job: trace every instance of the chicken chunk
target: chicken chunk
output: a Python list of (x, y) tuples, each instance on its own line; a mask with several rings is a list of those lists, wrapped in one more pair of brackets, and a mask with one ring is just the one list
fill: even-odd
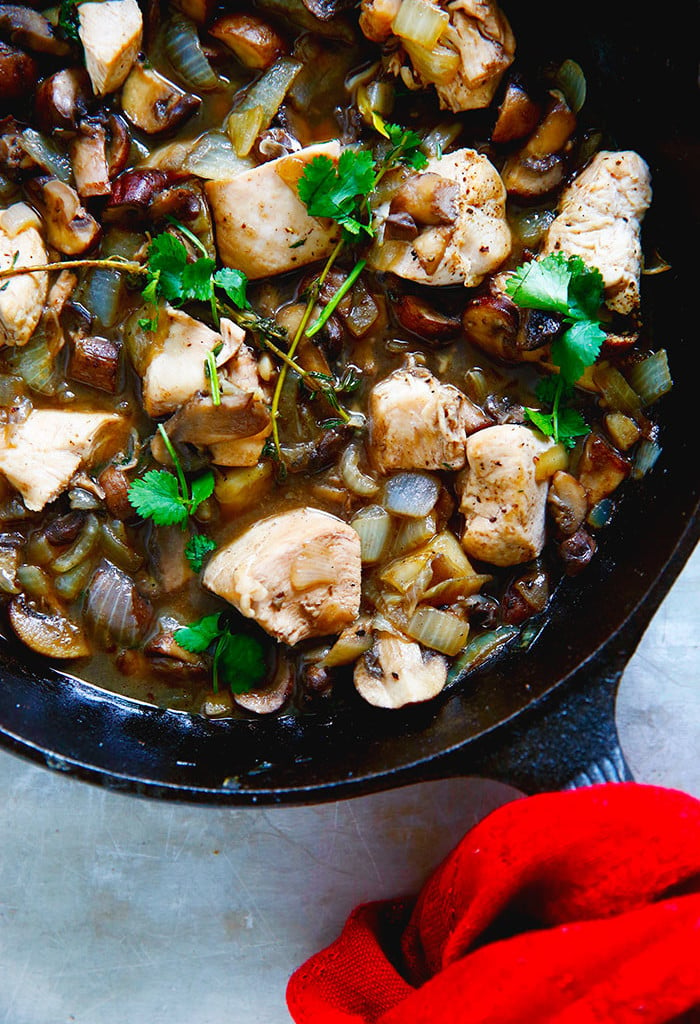
[(143, 18), (137, 0), (105, 0), (105, 2), (92, 2), (82, 3), (78, 6), (79, 24), (78, 32), (85, 54), (85, 63), (95, 94), (101, 96), (114, 92), (124, 83), (136, 59), (141, 47), (143, 28)]
[[(48, 275), (45, 271), (32, 274), (23, 274), (5, 281), (0, 295), (0, 345), (24, 345), (30, 339), (40, 320), (48, 292)], [(17, 203), (0, 213), (0, 269), (8, 269), (15, 264), (19, 266), (38, 266), (47, 263), (47, 255), (43, 239), (39, 231), (40, 222), (35, 212), (25, 203)]]
[(641, 223), (652, 198), (650, 171), (644, 160), (634, 151), (603, 151), (598, 153), (565, 190), (560, 198), (558, 214), (546, 232), (543, 254), (560, 251), (568, 255), (580, 255), (589, 265), (597, 267), (603, 276), (606, 304), (612, 311), (627, 315), (638, 308), (642, 257), (640, 238)]
[(516, 46), (515, 39), (508, 20), (493, 0), (455, 0), (449, 5), (450, 24), (442, 39), (453, 46), (460, 56), (460, 65), (454, 78), (443, 84), (437, 83), (436, 90), (441, 107), (455, 112), (487, 107), (492, 100), (505, 71), (513, 62)]
[(182, 404), (198, 392), (208, 390), (209, 386), (205, 370), (205, 359), (218, 345), (222, 346), (216, 357), (217, 367), (223, 367), (229, 358), (233, 356), (245, 338), (242, 329), (231, 323), (225, 337), (179, 309), (168, 307), (160, 312), (158, 327), (154, 341), (147, 347), (136, 367), (143, 379), (143, 406), (150, 417), (155, 418), (176, 412)]
[(236, 175), (229, 180), (207, 182), (205, 187), (214, 219), (219, 257), (225, 265), (237, 267), (252, 280), (292, 270), (328, 256), (339, 237), (339, 227), (329, 220), (311, 217), (297, 194), (296, 185), (307, 163), (319, 155), (337, 160), (340, 150), (338, 141), (308, 147), (295, 153), (287, 154)]
[(427, 369), (415, 367), (395, 371), (372, 388), (369, 400), (369, 451), (371, 460), (378, 471), (384, 473), (399, 469), (458, 470), (465, 466), (467, 435), (491, 424), (489, 418), (456, 387), (441, 382)]
[(466, 287), (475, 287), (490, 273), (496, 270), (511, 251), (511, 234), (506, 217), (506, 192), (497, 170), (485, 156), (471, 149), (462, 149), (430, 160), (422, 175), (429, 173), (436, 179), (455, 183), (458, 187), (454, 200), (455, 218), (452, 223), (424, 224), (417, 237), (410, 240), (383, 240), (382, 227), (391, 212), (391, 200), (378, 208), (375, 220), (378, 237), (369, 253), (368, 263), (375, 268), (418, 283), (438, 286), (462, 284)]
[(525, 426), (505, 424), (490, 427), (475, 434), (467, 441), (467, 467), (459, 484), (461, 495), (460, 511), (464, 514), (465, 522), (462, 543), (468, 555), (475, 559), (503, 567), (522, 563), (539, 556), (544, 544), (546, 504), (548, 483), (536, 480), (536, 462), (539, 455), (550, 447), (551, 443), (540, 438)]
[(3, 426), (0, 447), (0, 471), (12, 486), (20, 492), (28, 509), (36, 512), (55, 499), (66, 488), (78, 470), (84, 469), (115, 454), (125, 443), (129, 430), (128, 422), (120, 415), (101, 412), (80, 412), (46, 409), (34, 409), (24, 422)]
[(257, 621), (270, 635), (292, 646), (305, 639), (336, 634), (353, 621), (359, 613), (361, 582), (360, 536), (346, 523), (329, 513), (310, 507), (302, 507), (263, 519), (213, 555), (207, 565), (203, 578), (206, 587), (235, 606), (242, 614)]
[(431, 699), (441, 692), (447, 680), (447, 661), (440, 654), (422, 649), (418, 643), (388, 633), (378, 632), (371, 648), (357, 660), (354, 672), (354, 684), (360, 695), (372, 705), (385, 708), (398, 708), (410, 703), (415, 703)]

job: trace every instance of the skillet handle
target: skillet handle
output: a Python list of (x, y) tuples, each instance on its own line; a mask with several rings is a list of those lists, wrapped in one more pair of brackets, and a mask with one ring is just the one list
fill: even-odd
[(598, 783), (632, 781), (633, 777), (620, 746), (615, 720), (615, 701), (625, 659), (606, 659), (604, 664), (596, 664), (595, 659), (542, 701), (476, 745), (451, 754), (450, 774), (471, 774), (507, 783), (527, 794), (583, 787)]

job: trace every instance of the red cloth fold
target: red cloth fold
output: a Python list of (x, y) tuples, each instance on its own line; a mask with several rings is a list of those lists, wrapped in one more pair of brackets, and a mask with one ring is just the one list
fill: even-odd
[(499, 808), (474, 827), (430, 877), (416, 899), (399, 899), (362, 905), (352, 913), (338, 939), (299, 968), (289, 980), (286, 1003), (296, 1024), (623, 1024), (700, 1023), (700, 801), (679, 791), (625, 782), (519, 799)]

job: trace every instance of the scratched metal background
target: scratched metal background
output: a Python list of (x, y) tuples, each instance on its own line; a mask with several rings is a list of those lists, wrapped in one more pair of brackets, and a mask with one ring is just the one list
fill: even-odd
[[(0, 1024), (215, 1024), (244, 1021), (254, 1024), (290, 1024), (283, 995), (289, 973), (311, 953), (334, 938), (351, 908), (358, 902), (413, 891), (468, 827), (490, 810), (520, 794), (498, 783), (473, 779), (425, 783), (400, 790), (317, 807), (239, 809), (166, 804), (105, 791), (0, 750)], [(618, 706), (618, 724), (623, 747), (638, 781), (680, 788), (700, 798), (700, 551), (695, 552), (660, 608), (623, 677)]]

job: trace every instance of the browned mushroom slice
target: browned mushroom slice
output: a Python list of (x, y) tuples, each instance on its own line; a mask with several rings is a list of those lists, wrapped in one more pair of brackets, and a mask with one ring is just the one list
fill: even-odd
[(131, 482), (125, 471), (115, 464), (110, 464), (103, 469), (98, 478), (98, 483), (104, 493), (104, 502), (111, 515), (119, 520), (128, 521), (136, 518), (136, 513), (128, 498), (129, 487)]
[(209, 21), (217, 5), (216, 0), (173, 0), (173, 5), (198, 24), (202, 25)]
[(565, 163), (562, 151), (576, 128), (576, 117), (562, 98), (554, 96), (542, 120), (523, 147), (507, 159), (501, 175), (508, 194), (530, 199), (548, 194), (560, 185), (564, 177)]
[(447, 661), (442, 655), (422, 649), (419, 644), (406, 638), (378, 631), (372, 647), (358, 659), (354, 672), (354, 684), (359, 694), (372, 705), (385, 708), (396, 708), (434, 698), (444, 688), (447, 678)]
[(197, 111), (201, 104), (201, 99), (197, 96), (187, 93), (154, 69), (140, 61), (135, 63), (122, 88), (121, 97), (122, 109), (131, 122), (147, 134), (152, 135), (172, 130), (180, 125)]
[(597, 542), (586, 529), (580, 528), (571, 536), (565, 538), (560, 544), (558, 549), (564, 568), (565, 573), (569, 576), (576, 575), (589, 564), (597, 548)]
[(97, 389), (112, 394), (116, 393), (120, 351), (118, 345), (112, 340), (102, 337), (78, 335), (74, 337), (69, 365), (69, 375), (71, 379), (79, 381)]
[(86, 638), (81, 628), (57, 610), (42, 611), (27, 599), (25, 595), (19, 594), (9, 603), (8, 616), (13, 629), (21, 641), (37, 653), (47, 657), (62, 659), (78, 658), (88, 656), (91, 652)]
[(427, 172), (411, 176), (404, 181), (392, 198), (390, 206), (390, 213), (407, 213), (418, 223), (426, 225), (452, 224), (457, 219), (458, 213), (457, 200), (460, 192), (457, 183), (432, 172)]
[(104, 127), (98, 123), (85, 120), (80, 123), (80, 133), (71, 141), (70, 154), (77, 192), (83, 198), (110, 195), (111, 187), (106, 149), (106, 133)]
[(232, 696), (236, 704), (245, 710), (258, 714), (269, 714), (280, 710), (289, 699), (294, 689), (294, 670), (288, 658), (280, 654), (274, 674), (269, 682), (264, 686), (242, 693), (236, 693)]
[(459, 317), (440, 312), (423, 299), (413, 295), (405, 294), (400, 297), (395, 306), (396, 316), (402, 326), (423, 339), (432, 342), (444, 341), (454, 337), (459, 332), (461, 325)]
[(23, 99), (31, 95), (36, 86), (39, 75), (39, 69), (35, 60), (29, 55), (18, 49), (0, 41), (0, 102), (4, 103)]
[(56, 178), (36, 178), (31, 183), (31, 191), (43, 208), (47, 240), (51, 246), (66, 255), (80, 255), (93, 247), (101, 236), (101, 228), (93, 216), (83, 207), (79, 195), (71, 186)]
[[(269, 413), (263, 402), (252, 393), (243, 391), (229, 383), (219, 405), (214, 404), (210, 395), (200, 392), (191, 397), (164, 425), (171, 440), (177, 444), (189, 443), (199, 447), (219, 444), (239, 438), (253, 437), (269, 425)], [(160, 461), (167, 462), (167, 456), (155, 455)], [(154, 453), (161, 449), (154, 445)]]
[(628, 477), (631, 471), (631, 463), (618, 452), (599, 434), (591, 433), (586, 440), (577, 471), (578, 479), (587, 492), (590, 507), (609, 495)]
[(250, 153), (258, 163), (264, 163), (301, 150), (301, 144), (296, 138), (283, 128), (273, 127), (261, 133), (257, 138)]
[(34, 106), (38, 127), (49, 134), (54, 128), (75, 129), (82, 118), (86, 116), (89, 110), (92, 98), (92, 94), (89, 77), (84, 68), (70, 67), (58, 71), (44, 78), (37, 89)]
[(112, 193), (104, 211), (104, 219), (110, 221), (125, 220), (133, 223), (134, 216), (140, 220), (147, 216), (151, 202), (167, 186), (179, 180), (185, 175), (181, 172), (147, 168), (137, 168), (124, 171), (115, 178), (112, 185)]
[(106, 123), (107, 145), (106, 150), (109, 178), (113, 179), (125, 169), (128, 163), (131, 152), (131, 138), (125, 122), (122, 117), (112, 112), (108, 117)]
[(508, 84), (502, 101), (498, 109), (497, 119), (491, 136), (492, 142), (501, 143), (511, 142), (529, 135), (536, 128), (541, 116), (541, 106), (530, 97), (521, 82), (514, 78)]
[(264, 70), (270, 67), (278, 57), (287, 52), (287, 46), (282, 36), (259, 16), (248, 12), (237, 12), (224, 15), (216, 20), (209, 29), (211, 35), (225, 44), (245, 66), (257, 70)]
[(166, 674), (173, 679), (188, 680), (201, 680), (207, 678), (208, 670), (203, 658), (184, 649), (175, 640), (174, 635), (176, 630), (180, 628), (180, 622), (166, 615), (157, 622), (157, 631), (145, 644), (144, 653), (155, 670)]
[(33, 52), (49, 54), (53, 56), (64, 57), (70, 52), (70, 45), (57, 34), (52, 24), (41, 13), (23, 5), (4, 5), (0, 6), (0, 33), (7, 36), (10, 42)]
[(575, 477), (568, 473), (560, 470), (555, 473), (551, 480), (547, 500), (547, 507), (559, 533), (565, 536), (572, 536), (580, 527), (584, 520), (589, 508), (588, 497), (585, 488)]
[(467, 305), (463, 314), (462, 323), (466, 339), (491, 356), (503, 362), (510, 363), (539, 359), (561, 328), (561, 321), (558, 316), (535, 310), (520, 310), (503, 292), (495, 291), (488, 294), (475, 297)]

